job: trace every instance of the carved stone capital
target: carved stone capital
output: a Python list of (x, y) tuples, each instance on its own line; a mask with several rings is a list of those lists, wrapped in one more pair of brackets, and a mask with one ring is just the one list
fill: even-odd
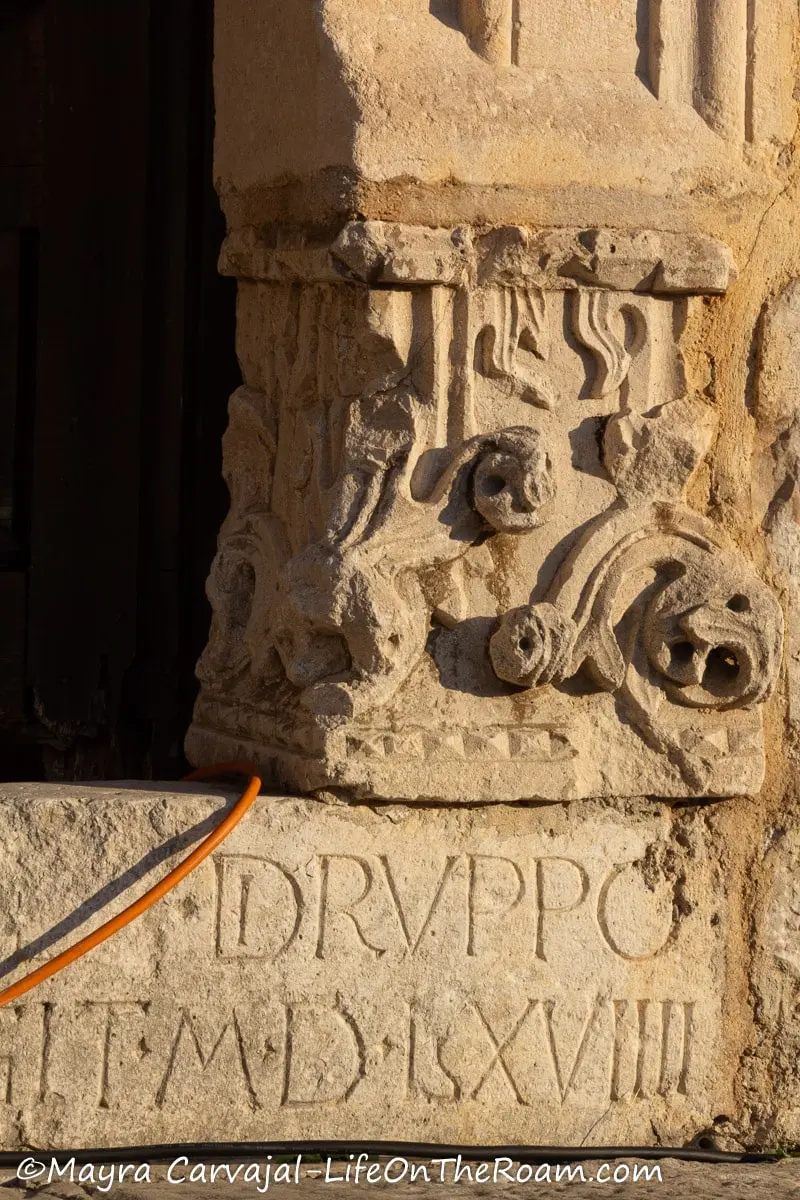
[(202, 688), (187, 746), (194, 759), (253, 757), (278, 781), (305, 789), (332, 786), (387, 799), (577, 799), (597, 795), (717, 796), (758, 790), (763, 772), (760, 707), (773, 691), (782, 656), (782, 612), (774, 596), (721, 531), (686, 502), (715, 435), (715, 410), (685, 379), (680, 338), (698, 294), (724, 291), (734, 270), (728, 250), (709, 239), (648, 231), (425, 228), (356, 220), (327, 245), (269, 246), (258, 236), (231, 235), (224, 254), (225, 268), (240, 274), (239, 351), (247, 385), (233, 397), (225, 453), (232, 503), (208, 586), (215, 622), (199, 670)]

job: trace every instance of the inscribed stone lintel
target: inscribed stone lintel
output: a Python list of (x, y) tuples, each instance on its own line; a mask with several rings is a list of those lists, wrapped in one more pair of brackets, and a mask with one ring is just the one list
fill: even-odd
[[(578, 823), (561, 810), (364, 808), (263, 796), (221, 849), (160, 905), (91, 955), (0, 1014), (0, 1143), (4, 1148), (297, 1138), (422, 1140), (465, 1143), (642, 1144), (656, 1135), (666, 1144), (680, 1144), (733, 1106), (724, 1075), (726, 1036), (722, 1010), (729, 928), (723, 881), (700, 811), (674, 835), (669, 808), (641, 803), (623, 815), (594, 804)], [(84, 932), (120, 909), (184, 853), (189, 829), (196, 840), (219, 816), (220, 794), (28, 784), (6, 789), (0, 803), (0, 901), (6, 917), (0, 938), (0, 960), (22, 962), (31, 944), (44, 960), (60, 943), (43, 945), (43, 934), (69, 926)], [(91, 909), (84, 904), (88, 877), (114, 897)], [(121, 891), (107, 887), (137, 864), (137, 881)], [(688, 846), (694, 867), (690, 880), (674, 865)]]
[(728, 249), (708, 237), (614, 230), (434, 229), (361, 221), (348, 223), (330, 246), (268, 245), (251, 231), (229, 235), (223, 266), (241, 277), (238, 334), (245, 384), (232, 398), (224, 464), (232, 501), (207, 589), (215, 613), (209, 645), (198, 667), (202, 688), (186, 749), (198, 764), (244, 755), (280, 785), (309, 790), (333, 786), (367, 798), (483, 802), (651, 794), (679, 799), (756, 793), (764, 775), (760, 706), (774, 690), (782, 657), (783, 619), (778, 601), (723, 531), (686, 502), (716, 434), (717, 410), (687, 384), (681, 344), (704, 294), (723, 294), (735, 272)]

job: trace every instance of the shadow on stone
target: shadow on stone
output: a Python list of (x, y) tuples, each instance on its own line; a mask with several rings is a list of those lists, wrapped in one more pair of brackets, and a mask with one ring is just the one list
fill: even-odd
[(460, 621), (452, 630), (441, 627), (434, 628), (429, 636), (427, 649), (433, 658), (438, 671), (441, 685), (447, 689), (482, 697), (493, 697), (513, 695), (521, 690), (501, 681), (494, 672), (488, 653), (489, 639), (497, 627), (497, 619), (493, 617), (476, 617)]
[(430, 0), (429, 5), (429, 10), (432, 15), (441, 22), (451, 28), (458, 30), (460, 29), (460, 25), (458, 13), (458, 0)]
[[(172, 856), (196, 844), (211, 833), (237, 801), (238, 796), (229, 796), (225, 806), (194, 826), (151, 850), (117, 879), (109, 882), (84, 901), (78, 908), (52, 928), (16, 951), (0, 963), (0, 979), (4, 978), (20, 966), (32, 960), (55, 945), (63, 938), (76, 931), (95, 915)], [(198, 792), (197, 784), (184, 788), (189, 794)], [(141, 783), (141, 790), (152, 790), (153, 783)], [(105, 789), (113, 785), (99, 783), (93, 786)], [(174, 791), (184, 791), (183, 787), (175, 784)], [(207, 797), (208, 788), (199, 793)], [(126, 788), (137, 787), (127, 782)]]

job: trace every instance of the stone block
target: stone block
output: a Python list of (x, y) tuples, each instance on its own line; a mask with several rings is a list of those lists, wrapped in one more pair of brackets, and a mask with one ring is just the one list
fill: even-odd
[(775, 196), (787, 179), (787, 148), (794, 126), (792, 87), (792, 34), (796, 13), (790, 0), (663, 0), (600, 5), (594, 0), (360, 0), (322, 0), (314, 5), (288, 5), (282, 0), (220, 0), (216, 9), (217, 181), (228, 217), (236, 226), (280, 221), (320, 226), (358, 212), (377, 218), (423, 224), (529, 222), (537, 224), (619, 223), (691, 233), (721, 223), (735, 232), (750, 199)]
[[(332, 788), (351, 799), (475, 804), (651, 795), (676, 801), (759, 795), (768, 775), (766, 731), (776, 727), (784, 657), (784, 610), (788, 609), (791, 688), (795, 692), (796, 620), (780, 578), (796, 549), (794, 513), (777, 479), (793, 456), (789, 355), (796, 298), (771, 299), (796, 272), (776, 244), (791, 245), (796, 9), (789, 0), (664, 0), (597, 5), (596, 0), (362, 0), (324, 0), (296, 11), (278, 0), (219, 0), (216, 9), (216, 182), (229, 225), (220, 268), (239, 280), (238, 349), (244, 385), (232, 398), (223, 464), (232, 499), (207, 587), (214, 615), (186, 754), (199, 765), (234, 756), (254, 761), (273, 787), (310, 793)], [(766, 487), (755, 508), (750, 504), (753, 477)], [(768, 297), (761, 348), (755, 330)]]
[(198, 765), (244, 756), (277, 786), (309, 791), (332, 786), (369, 799), (474, 803), (650, 794), (678, 799), (758, 793), (764, 779), (762, 707), (775, 690), (782, 658), (783, 614), (775, 596), (723, 527), (687, 503), (716, 435), (717, 413), (707, 397), (688, 387), (683, 332), (699, 318), (700, 296), (724, 293), (736, 277), (730, 250), (712, 238), (620, 229), (428, 228), (364, 220), (348, 222), (330, 245), (272, 246), (267, 238), (232, 230), (223, 253), (224, 268), (240, 276), (239, 345), (245, 384), (231, 400), (224, 466), (232, 501), (207, 589), (214, 613), (209, 645), (197, 668), (202, 686), (186, 751)]
[[(682, 1144), (735, 1105), (729, 1068), (740, 1035), (729, 1013), (728, 966), (736, 935), (717, 850), (703, 817), (640, 801), (614, 806), (518, 808), (432, 809), (351, 806), (264, 795), (215, 855), (140, 921), (0, 1014), (0, 1144), (62, 1147), (193, 1140), (350, 1139), (549, 1144)], [(222, 792), (127, 787), (30, 785), (4, 788), (0, 800), (0, 952), (4, 981), (96, 925), (137, 896), (217, 820), (229, 799)]]

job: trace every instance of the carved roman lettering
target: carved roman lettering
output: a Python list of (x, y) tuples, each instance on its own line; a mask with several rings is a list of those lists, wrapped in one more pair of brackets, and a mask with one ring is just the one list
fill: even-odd
[(286, 1004), (283, 1087), (280, 1104), (286, 1108), (341, 1104), (349, 1100), (366, 1073), (366, 1047), (362, 1033), (355, 1019), (342, 1006), (330, 1007), (308, 1003)]
[(381, 855), (379, 859), (389, 893), (401, 927), (404, 939), (409, 951), (412, 955), (416, 952), (440, 904), (447, 882), (451, 875), (454, 867), (459, 860), (457, 856), (448, 856), (443, 867), (432, 898), (420, 926), (418, 934), (414, 937), (411, 932), (406, 913), (401, 902), (396, 882), (386, 855)]
[(217, 882), (217, 917), (216, 948), (218, 956), (225, 958), (274, 960), (289, 949), (297, 937), (305, 910), (305, 900), (297, 879), (280, 864), (272, 860), (251, 855), (221, 855), (216, 858)]
[(617, 1000), (613, 1002), (613, 1040), (611, 1100), (616, 1101), (627, 1098), (646, 1098), (673, 1094), (688, 1095), (691, 1077), (693, 1048), (695, 1037), (696, 1003), (692, 1001), (665, 1000), (657, 1001), (643, 999), (636, 1001)]
[[(256, 799), (252, 822), (170, 902), (152, 910), (124, 937), (40, 994), (0, 1012), (0, 1135), (13, 1145), (20, 1118), (31, 1143), (41, 1145), (56, 1126), (91, 1144), (213, 1134), (212, 1116), (243, 1141), (323, 1136), (327, 1122), (349, 1138), (389, 1120), (399, 1136), (471, 1139), (476, 1129), (521, 1143), (536, 1129), (546, 1138), (598, 1141), (624, 1127), (647, 1139), (650, 1120), (669, 1119), (682, 1137), (727, 1096), (719, 1069), (728, 1050), (720, 981), (732, 924), (710, 829), (701, 811), (651, 813), (646, 803), (595, 806), (586, 815), (571, 807), (483, 806), (477, 810), (324, 803), (318, 799), (267, 795)], [(140, 861), (156, 839), (150, 798), (128, 801), (122, 826), (113, 807), (109, 841), (120, 861)], [(66, 816), (59, 801), (51, 818), (66, 853), (77, 854), (106, 814)], [(684, 869), (678, 857), (688, 846), (691, 872), (676, 903), (678, 935), (669, 941), (674, 888)], [(188, 824), (186, 802), (174, 797), (163, 815), (167, 828)], [(216, 812), (217, 797), (192, 798), (192, 811)], [(65, 908), (62, 887), (51, 901), (57, 913)], [(19, 848), (30, 858), (37, 832)]]
[[(642, 962), (656, 957), (665, 951), (674, 939), (677, 931), (673, 916), (674, 897), (671, 888), (662, 899), (660, 921), (658, 912), (652, 920), (647, 920), (653, 907), (652, 894), (645, 886), (632, 864), (624, 863), (614, 866), (600, 887), (597, 903), (597, 920), (601, 935), (611, 950), (619, 957), (628, 962)], [(643, 924), (647, 934), (657, 921), (660, 926), (649, 947), (642, 935)], [(625, 890), (622, 885), (626, 874), (629, 880), (629, 890)], [(633, 894), (630, 886), (638, 884)], [(631, 913), (636, 913), (636, 920), (631, 920)], [(633, 941), (639, 942), (637, 946), (632, 945)]]
[(40, 1103), (44, 1102), (48, 1093), (48, 1079), (51, 1053), (52, 1033), (51, 1029), (54, 1006), (50, 1001), (42, 1004), (42, 1021), (41, 1044), (39, 1068), (38, 1099)]
[[(419, 1012), (415, 1003), (407, 1005), (409, 1022), (407, 1049), (407, 1083), (406, 1094), (411, 1100), (421, 1095), (428, 1102), (453, 1104), (461, 1100), (463, 1091), (460, 1084), (442, 1062), (442, 1049), (446, 1039), (425, 1029), (426, 1022)], [(438, 1084), (443, 1090), (436, 1090)]]
[[(468, 859), (469, 874), (467, 916), (467, 957), (475, 957), (479, 952), (480, 935), (479, 918), (498, 918), (491, 923), (496, 938), (499, 919), (513, 912), (522, 902), (526, 894), (525, 878), (519, 865), (510, 859), (499, 856), (483, 855), (470, 855)], [(507, 880), (500, 881), (504, 873)]]
[(508, 1053), (531, 1013), (539, 1004), (539, 1000), (529, 1000), (510, 1030), (502, 1037), (495, 1032), (478, 1004), (473, 1002), (472, 1007), (479, 1018), (492, 1049), (492, 1056), (478, 1082), (473, 1089), (471, 1095), (472, 1099), (476, 1098), (494, 1070), (499, 1070), (505, 1079), (517, 1103), (523, 1105), (527, 1103), (507, 1060)]
[(4, 1105), (11, 1105), (13, 1098), (14, 1058), (11, 1054), (0, 1055), (0, 1094), (3, 1098)]
[[(102, 1109), (109, 1109), (113, 1101), (113, 1091), (111, 1083), (112, 1065), (112, 1048), (125, 1032), (131, 1017), (139, 1018), (137, 1024), (141, 1035), (141, 1018), (147, 1014), (149, 1006), (146, 1002), (100, 1001), (91, 1001), (86, 1004), (88, 1009), (96, 1009), (102, 1014), (102, 1021), (100, 1067), (98, 1075), (98, 1095), (97, 1106)], [(45, 1057), (49, 1058), (49, 1014), (46, 1014), (43, 1039), (41, 1097), (46, 1086), (46, 1066)]]
[(227, 1075), (232, 1064), (241, 1082), (241, 1088), (246, 1104), (254, 1110), (260, 1107), (249, 1069), (241, 1027), (235, 1008), (216, 1036), (206, 1042), (211, 1048), (206, 1050), (197, 1029), (197, 1020), (187, 1008), (181, 1008), (178, 1027), (170, 1049), (167, 1065), (156, 1093), (155, 1102), (157, 1108), (164, 1107), (169, 1095), (176, 1094), (172, 1103), (179, 1103), (186, 1090), (202, 1086), (199, 1079), (215, 1064), (220, 1068), (227, 1067)]
[[(366, 858), (344, 855), (321, 855), (319, 859), (320, 867), (320, 884), (316, 957), (323, 959), (325, 955), (330, 925), (334, 915), (338, 916), (340, 924), (345, 919), (355, 932), (359, 943), (373, 955), (379, 958), (385, 954), (387, 948), (373, 944), (365, 934), (360, 920), (353, 910), (365, 901), (373, 888), (375, 878), (372, 865)], [(346, 873), (349, 867), (350, 871), (349, 880)], [(345, 890), (345, 896), (340, 895)]]
[(9, 1106), (14, 1103), (17, 1089), (16, 1082), (20, 1044), (20, 1027), (25, 1011), (23, 1007), (14, 1006), (0, 1009), (0, 1103)]
[(569, 1068), (567, 1069), (567, 1054), (562, 1047), (559, 1051), (554, 1023), (555, 1001), (544, 1001), (541, 1008), (546, 1036), (554, 1077), (561, 1103), (565, 1102), (574, 1085), (589, 1048), (592, 1036), (605, 1007), (604, 1001), (597, 999), (589, 1004), (588, 1012), (579, 1034)]
[(549, 917), (561, 916), (572, 912), (583, 904), (589, 895), (590, 881), (585, 868), (577, 861), (560, 857), (538, 858), (536, 862), (537, 908), (538, 913), (535, 954), (543, 962), (547, 961), (545, 941), (546, 924)]

